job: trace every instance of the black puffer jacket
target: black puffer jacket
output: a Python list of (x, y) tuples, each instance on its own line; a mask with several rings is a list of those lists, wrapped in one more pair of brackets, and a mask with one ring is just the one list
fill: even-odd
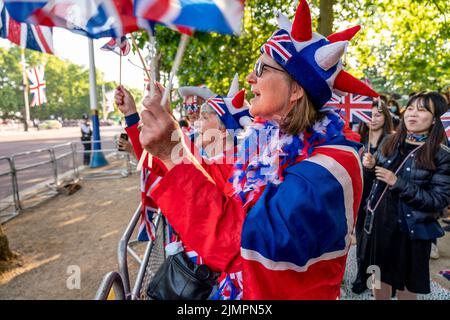
[[(401, 175), (397, 177), (397, 182), (390, 189), (399, 196), (403, 205), (404, 218), (407, 225), (409, 234), (411, 239), (421, 239), (425, 240), (432, 239), (443, 236), (444, 232), (436, 219), (450, 203), (450, 149), (442, 144), (435, 156), (434, 162), (436, 167), (436, 172), (418, 167), (414, 158), (416, 152), (406, 160)], [(400, 145), (398, 145), (393, 155), (389, 157), (384, 157), (381, 152), (377, 152), (377, 165), (381, 166), (394, 172), (398, 168), (392, 168), (392, 164), (398, 163)], [(372, 195), (380, 195), (385, 185), (377, 180), (373, 185), (369, 200), (373, 206), (376, 201)]]

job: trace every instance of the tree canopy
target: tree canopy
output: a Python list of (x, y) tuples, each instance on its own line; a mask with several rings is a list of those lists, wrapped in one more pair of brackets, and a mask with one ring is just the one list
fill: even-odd
[[(313, 28), (325, 34), (338, 31), (357, 24), (361, 25), (362, 29), (351, 42), (347, 53), (345, 69), (359, 78), (369, 78), (377, 91), (389, 94), (396, 93), (402, 95), (427, 89), (442, 91), (450, 89), (450, 3), (445, 0), (379, 0), (375, 2), (367, 0), (354, 1), (346, 0), (311, 0), (310, 4)], [(241, 87), (246, 86), (245, 77), (251, 71), (258, 56), (260, 47), (276, 29), (274, 9), (280, 10), (293, 19), (295, 9), (291, 0), (246, 0), (243, 30), (241, 37), (211, 33), (196, 32), (190, 40), (177, 77), (179, 85), (196, 85), (205, 84), (218, 94), (226, 94), (235, 73), (239, 73)], [(31, 108), (31, 118), (44, 119), (51, 115), (67, 118), (79, 118), (82, 113), (89, 112), (89, 78), (87, 69), (54, 56), (41, 54), (27, 50), (27, 63), (32, 66), (45, 63), (48, 103), (41, 107)], [(0, 49), (0, 106), (3, 116), (21, 111), (23, 107), (22, 74), (20, 62), (20, 51), (16, 46), (9, 49)], [(180, 34), (163, 26), (157, 26), (156, 35), (158, 55), (157, 71), (162, 83), (166, 82), (177, 50)], [(98, 106), (101, 106), (101, 88), (103, 83), (107, 92), (117, 84), (103, 82), (101, 72), (97, 71)], [(136, 35), (140, 47), (148, 46), (148, 35), (144, 31)], [(132, 90), (138, 101), (142, 95), (138, 90)]]
[[(361, 78), (369, 77), (374, 88), (380, 92), (389, 94), (396, 93), (405, 95), (413, 91), (427, 90), (446, 90), (450, 85), (450, 40), (449, 1), (441, 0), (426, 1), (422, 0), (379, 0), (375, 2), (367, 0), (356, 1), (344, 0), (312, 0), (310, 4), (312, 17), (313, 29), (339, 31), (357, 24), (362, 25), (362, 31), (351, 41), (347, 57), (346, 70)], [(196, 85), (205, 84), (219, 94), (225, 94), (235, 72), (239, 73), (242, 87), (245, 83), (245, 77), (251, 70), (259, 54), (259, 48), (276, 28), (273, 11), (275, 7), (293, 19), (294, 12), (293, 1), (283, 0), (248, 0), (246, 3), (243, 34), (239, 37), (198, 32), (191, 38), (178, 75), (180, 85)], [(158, 26), (156, 39), (160, 57), (159, 69), (162, 75), (169, 73), (177, 48), (180, 35), (164, 27)], [(148, 35), (143, 33), (139, 38), (141, 46), (145, 45)], [(330, 7), (334, 9), (328, 18)], [(327, 27), (326, 22), (333, 25)]]

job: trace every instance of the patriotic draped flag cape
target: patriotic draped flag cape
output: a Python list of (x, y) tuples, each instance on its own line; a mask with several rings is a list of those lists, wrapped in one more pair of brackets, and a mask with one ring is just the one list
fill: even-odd
[(299, 140), (284, 139), (286, 143), (284, 150), (290, 150), (289, 157), (295, 163), (282, 171), (283, 183), (269, 182), (259, 194), (254, 206), (244, 208), (240, 196), (226, 196), (228, 190), (218, 187), (219, 177), (208, 174), (193, 165), (179, 164), (169, 171), (152, 190), (151, 196), (184, 242), (195, 250), (212, 269), (229, 274), (221, 283), (222, 290), (216, 299), (225, 299), (242, 297), (249, 299), (336, 299), (339, 295), (340, 285), (344, 271), (347, 251), (350, 245), (350, 237), (361, 198), (362, 186), (361, 167), (357, 151), (360, 145), (347, 140), (339, 133), (332, 134), (334, 128), (344, 125), (337, 114), (329, 124), (328, 138), (323, 138), (324, 132), (311, 132), (309, 141), (318, 141), (305, 149), (311, 154), (298, 162), (294, 155), (298, 154)]
[(1, 19), (0, 22), (0, 36), (11, 41), (12, 42), (21, 47), (50, 54), (54, 53), (53, 47), (52, 28), (40, 26), (37, 26), (25, 23), (21, 23), (11, 18), (2, 0), (0, 2)]
[(444, 127), (445, 132), (449, 143), (450, 145), (450, 111), (445, 112), (440, 118), (442, 123)]
[(33, 94), (33, 99), (31, 103), (32, 107), (41, 105), (47, 102), (45, 91), (46, 85), (44, 78), (44, 66), (40, 65), (42, 66), (35, 67), (27, 70), (27, 75), (31, 83), (29, 87), (30, 93)]

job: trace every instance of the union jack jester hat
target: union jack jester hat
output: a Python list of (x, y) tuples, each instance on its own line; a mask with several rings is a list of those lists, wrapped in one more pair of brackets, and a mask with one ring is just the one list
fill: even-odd
[(378, 93), (362, 82), (343, 70), (341, 58), (345, 52), (349, 42), (360, 29), (359, 25), (326, 37), (312, 31), (310, 10), (306, 0), (300, 0), (293, 23), (290, 22), (286, 16), (278, 12), (277, 17), (279, 28), (261, 48), (261, 53), (269, 55), (295, 80), (302, 86), (314, 104), (315, 108), (319, 109), (332, 98), (332, 91), (339, 94), (352, 93), (374, 97), (379, 97)]
[(207, 100), (208, 105), (217, 113), (220, 119), (228, 130), (235, 130), (242, 129), (246, 126), (251, 125), (252, 121), (249, 111), (249, 104), (245, 102), (246, 89), (239, 90), (239, 81), (238, 74), (236, 74), (233, 80), (227, 96), (223, 97), (219, 95), (216, 95)]
[(201, 97), (206, 101), (211, 97), (215, 95), (212, 91), (202, 84), (201, 86), (190, 86), (180, 87), (178, 91), (183, 98), (183, 105), (187, 113), (190, 114), (197, 112), (199, 108), (198, 104), (197, 97)]

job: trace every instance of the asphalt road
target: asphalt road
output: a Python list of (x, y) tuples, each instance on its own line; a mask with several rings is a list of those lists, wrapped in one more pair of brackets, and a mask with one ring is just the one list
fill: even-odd
[[(2, 157), (10, 157), (14, 154), (39, 150), (46, 149), (69, 142), (77, 142), (77, 150), (83, 150), (80, 140), (80, 129), (77, 127), (66, 127), (58, 129), (23, 132), (12, 131), (0, 132), (0, 199), (8, 196), (12, 194), (11, 177), (1, 174), (10, 171), (8, 160), (1, 160)], [(48, 180), (53, 177), (53, 172), (51, 164), (45, 164), (38, 167), (20, 171), (21, 168), (34, 164), (50, 160), (50, 155), (48, 151), (43, 151), (15, 157), (15, 165), (18, 170), (17, 177), (20, 191), (37, 184)], [(102, 149), (111, 149), (115, 148), (114, 142), (114, 136), (119, 134), (124, 129), (117, 127), (100, 127), (100, 133), (101, 139), (106, 141), (102, 145)], [(69, 155), (57, 161), (59, 171), (64, 172), (73, 166), (73, 162)], [(65, 146), (55, 150), (56, 157), (70, 151), (70, 146)], [(77, 160), (80, 165), (82, 154), (77, 154)]]

